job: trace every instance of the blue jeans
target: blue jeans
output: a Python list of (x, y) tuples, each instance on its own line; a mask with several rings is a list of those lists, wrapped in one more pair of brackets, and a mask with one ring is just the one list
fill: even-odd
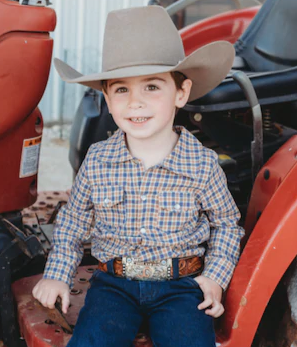
[(154, 345), (159, 347), (215, 347), (215, 336), (212, 318), (196, 308), (203, 300), (203, 294), (197, 282), (191, 277), (187, 277), (175, 280), (163, 281), (135, 281), (117, 277), (112, 274), (97, 270), (90, 280), (91, 286), (87, 293), (84, 307), (81, 309), (73, 336), (66, 347), (89, 347), (94, 346), (99, 347), (130, 347), (145, 317), (148, 321), (149, 327), (149, 333)]

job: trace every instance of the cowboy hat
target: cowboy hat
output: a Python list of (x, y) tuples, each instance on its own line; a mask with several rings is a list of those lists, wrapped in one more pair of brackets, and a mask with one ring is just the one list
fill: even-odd
[(58, 59), (54, 60), (55, 66), (62, 79), (70, 83), (78, 83), (98, 90), (102, 89), (102, 80), (131, 77), (178, 71), (182, 73), (193, 81), (189, 102), (204, 95), (217, 86), (226, 76), (231, 69), (234, 58), (234, 48), (229, 42), (219, 41), (205, 45), (186, 57), (181, 38), (169, 15), (164, 8), (157, 6), (146, 6), (113, 11), (109, 13), (106, 22), (103, 45), (102, 72), (88, 75), (83, 75)]

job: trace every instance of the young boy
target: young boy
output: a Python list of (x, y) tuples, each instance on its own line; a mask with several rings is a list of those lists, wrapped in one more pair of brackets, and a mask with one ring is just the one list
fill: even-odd
[(183, 127), (172, 127), (176, 111), (188, 102), (202, 96), (219, 84), (231, 68), (234, 56), (233, 46), (226, 42), (218, 42), (202, 47), (185, 59), (181, 38), (166, 11), (157, 5), (110, 12), (105, 29), (102, 72), (85, 77), (61, 61), (56, 60), (56, 68), (65, 81), (93, 87), (103, 91), (110, 112), (120, 129), (106, 141), (92, 145), (76, 178), (68, 203), (59, 213), (52, 243), (52, 247), (43, 278), (33, 289), (33, 295), (45, 306), (52, 308), (58, 295), (62, 298), (63, 310), (66, 314), (69, 303), (69, 288), (83, 255), (81, 243), (91, 232), (92, 238), (92, 254), (99, 260), (99, 269), (95, 272), (69, 346), (131, 346), (144, 316), (148, 318), (150, 334), (155, 346), (194, 346), (207, 347), (216, 346), (212, 319), (225, 312), (221, 302), (222, 290), (226, 289), (238, 259), (242, 229), (237, 225), (239, 213), (226, 185), (226, 180), (214, 152), (203, 147), (199, 141)]

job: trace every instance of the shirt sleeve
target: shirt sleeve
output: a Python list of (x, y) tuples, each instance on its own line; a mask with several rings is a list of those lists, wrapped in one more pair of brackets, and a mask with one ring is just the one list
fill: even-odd
[(93, 205), (91, 201), (91, 193), (90, 184), (87, 173), (88, 161), (88, 155), (82, 165), (75, 179), (68, 202), (61, 209), (57, 217), (56, 223), (53, 234), (51, 248), (44, 272), (43, 278), (48, 279), (53, 279), (63, 281), (72, 287), (76, 270), (82, 259), (83, 255), (83, 250), (82, 241), (88, 238), (93, 220)]
[(228, 189), (226, 177), (216, 158), (213, 170), (202, 195), (202, 208), (207, 215), (210, 225), (210, 237), (207, 243), (207, 248), (205, 258), (205, 267), (202, 275), (203, 275), (215, 281), (225, 290), (230, 282), (234, 269), (238, 261), (240, 254), (240, 241), (244, 233), (244, 229), (238, 226), (238, 222), (240, 218), (240, 213)]

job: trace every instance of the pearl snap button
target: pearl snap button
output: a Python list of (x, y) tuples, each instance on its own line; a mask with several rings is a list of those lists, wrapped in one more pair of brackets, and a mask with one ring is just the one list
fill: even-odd
[(142, 195), (141, 198), (142, 201), (146, 201), (147, 197), (144, 195)]
[(106, 198), (104, 200), (104, 204), (107, 205), (110, 201), (110, 199)]
[(174, 209), (178, 211), (178, 210), (182, 209), (181, 208), (180, 204), (175, 204)]
[(141, 228), (140, 231), (141, 233), (145, 234), (146, 233), (146, 229), (145, 228)]

